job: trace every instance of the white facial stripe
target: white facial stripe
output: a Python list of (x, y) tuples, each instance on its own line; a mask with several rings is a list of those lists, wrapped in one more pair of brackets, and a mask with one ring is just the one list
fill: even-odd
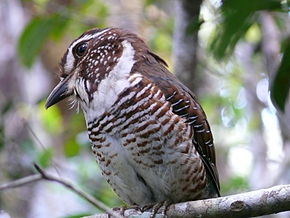
[(66, 59), (66, 63), (64, 67), (66, 72), (70, 72), (72, 69), (73, 68), (75, 59), (72, 53), (72, 50), (79, 42), (89, 40), (93, 38), (97, 37), (101, 35), (111, 29), (105, 29), (103, 31), (88, 35), (85, 35), (74, 42), (68, 49), (68, 51)]

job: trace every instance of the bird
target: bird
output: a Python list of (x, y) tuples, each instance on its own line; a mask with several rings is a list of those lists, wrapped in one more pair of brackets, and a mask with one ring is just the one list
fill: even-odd
[(110, 27), (89, 29), (71, 43), (60, 61), (59, 70), (60, 81), (48, 96), (45, 107), (48, 108), (69, 96), (79, 105), (83, 112), (91, 145), (92, 151), (100, 167), (102, 174), (118, 196), (129, 205), (136, 205), (141, 207), (166, 202), (175, 203), (216, 197), (220, 197), (220, 187), (212, 133), (206, 115), (194, 94), (168, 70), (168, 65), (161, 57), (154, 53), (138, 35), (122, 28)]

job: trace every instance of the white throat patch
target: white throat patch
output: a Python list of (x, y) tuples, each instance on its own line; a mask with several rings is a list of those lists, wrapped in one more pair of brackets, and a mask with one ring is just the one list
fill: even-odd
[(90, 106), (83, 105), (84, 112), (87, 123), (93, 120), (98, 117), (110, 108), (115, 102), (118, 98), (118, 95), (125, 89), (130, 86), (128, 79), (132, 68), (135, 62), (134, 57), (135, 52), (131, 44), (127, 41), (122, 41), (123, 48), (123, 52), (117, 63), (108, 76), (101, 81), (99, 85), (97, 90), (93, 95), (93, 101), (88, 105)]

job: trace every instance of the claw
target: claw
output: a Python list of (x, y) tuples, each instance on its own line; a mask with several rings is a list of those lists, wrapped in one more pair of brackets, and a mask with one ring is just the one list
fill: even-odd
[(161, 211), (161, 215), (165, 218), (167, 218), (167, 217), (166, 213), (168, 209), (171, 204), (169, 201), (164, 201), (163, 204), (164, 209)]
[(140, 207), (140, 210), (142, 213), (154, 207), (155, 204), (149, 204), (151, 205), (147, 205)]
[(159, 202), (155, 204), (149, 205), (144, 206), (140, 208), (141, 212), (148, 211), (146, 210), (152, 209), (150, 216), (150, 218), (155, 218), (155, 217), (158, 213), (159, 209), (160, 211), (160, 213), (163, 218), (166, 218), (167, 217), (166, 213), (169, 206), (170, 206), (170, 202), (166, 201), (162, 202)]
[(152, 211), (150, 217), (151, 218), (155, 218), (156, 215), (159, 209), (163, 206), (163, 202), (159, 202), (161, 203), (157, 203), (152, 207)]
[(120, 207), (112, 208), (112, 210), (117, 212), (121, 214), (120, 215), (124, 217), (125, 210), (129, 208), (126, 206), (122, 206)]

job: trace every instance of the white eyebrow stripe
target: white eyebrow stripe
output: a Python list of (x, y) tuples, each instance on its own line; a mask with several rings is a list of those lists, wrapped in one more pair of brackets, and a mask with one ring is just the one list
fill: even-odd
[(72, 53), (72, 50), (79, 42), (92, 39), (93, 38), (97, 37), (101, 35), (107, 31), (111, 30), (110, 29), (106, 29), (104, 30), (93, 34), (85, 35), (74, 42), (69, 46), (67, 55), (65, 65), (64, 67), (66, 72), (70, 72), (72, 69), (73, 68), (75, 59)]

